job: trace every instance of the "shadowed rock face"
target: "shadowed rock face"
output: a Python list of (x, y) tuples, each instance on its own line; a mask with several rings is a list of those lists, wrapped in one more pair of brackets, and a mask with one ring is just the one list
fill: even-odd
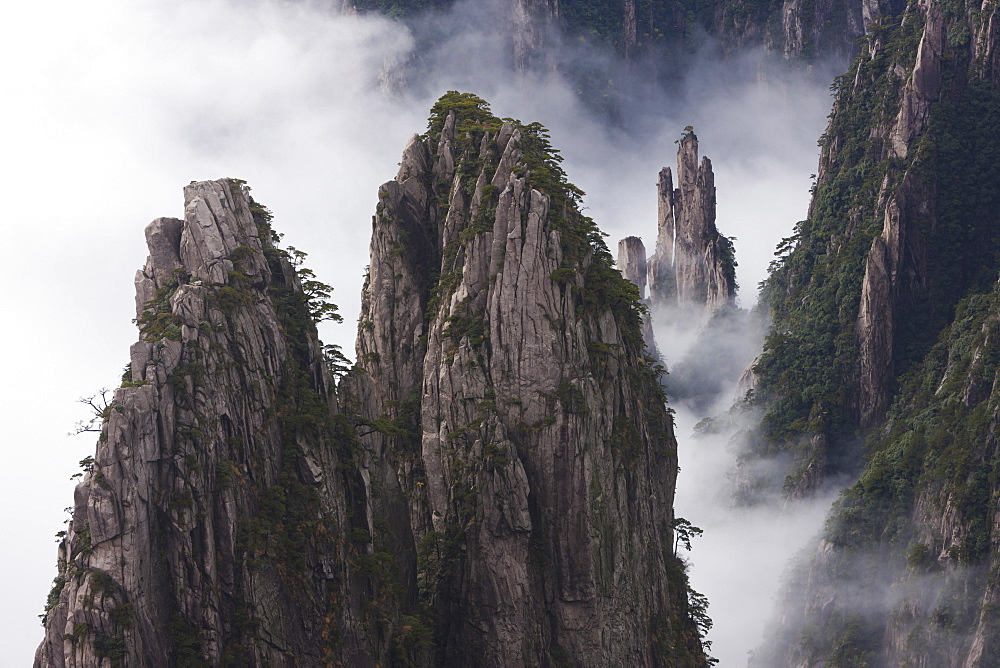
[(307, 299), (286, 253), (273, 247), (269, 215), (237, 180), (194, 183), (185, 189), (185, 219), (158, 218), (146, 230), (151, 257), (136, 277), (139, 342), (132, 347), (130, 369), (115, 395), (90, 471), (76, 490), (73, 520), (59, 550), (59, 573), (35, 665), (468, 665), (705, 665), (698, 626), (688, 613), (686, 575), (673, 550), (673, 497), (677, 466), (673, 429), (654, 370), (643, 350), (638, 292), (614, 270), (597, 228), (577, 211), (578, 192), (565, 181), (542, 129), (461, 112), (436, 115), (439, 124), (407, 145), (397, 178), (380, 188), (358, 335), (358, 367), (336, 390), (323, 362)]
[(678, 152), (678, 187), (674, 190), (670, 168), (665, 168), (660, 172), (658, 188), (658, 228), (656, 251), (648, 264), (648, 280), (653, 307), (704, 306), (706, 314), (734, 303), (736, 294), (735, 265), (731, 242), (720, 234), (716, 227), (716, 195), (711, 162), (704, 157), (699, 164), (697, 139), (693, 132), (687, 132), (680, 141)]

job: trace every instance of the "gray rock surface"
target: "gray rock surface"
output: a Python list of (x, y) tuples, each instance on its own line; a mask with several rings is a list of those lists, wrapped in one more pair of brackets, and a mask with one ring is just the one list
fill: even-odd
[(698, 162), (698, 141), (693, 132), (686, 131), (679, 143), (677, 162), (678, 187), (674, 190), (671, 170), (665, 167), (660, 173), (658, 187), (658, 233), (655, 253), (648, 261), (648, 279), (651, 303), (655, 307), (704, 307), (705, 316), (724, 306), (735, 304), (735, 264), (731, 243), (716, 229), (716, 194), (711, 163), (706, 157)]
[[(624, 278), (635, 284), (638, 289), (640, 299), (648, 304), (646, 297), (646, 291), (648, 268), (645, 247), (639, 237), (631, 236), (619, 241), (617, 265)], [(647, 311), (642, 318), (642, 332), (648, 353), (657, 359), (662, 359), (657, 347), (653, 330), (651, 316)]]
[(364, 437), (373, 516), (387, 512), (408, 519), (393, 526), (400, 560), (416, 548), (416, 572), (407, 589), (434, 621), (437, 660), (445, 664), (544, 665), (559, 660), (575, 665), (700, 665), (705, 658), (690, 636), (672, 548), (672, 502), (676, 469), (675, 441), (654, 374), (643, 359), (638, 315), (625, 303), (595, 293), (594, 280), (622, 280), (610, 266), (610, 254), (583, 241), (576, 230), (585, 223), (573, 204), (536, 188), (531, 173), (538, 158), (537, 140), (510, 122), (459, 135), (462, 120), (449, 115), (439, 135), (410, 142), (397, 179), (383, 185), (373, 227), (370, 274), (364, 290), (357, 354), (364, 370), (346, 383), (364, 419), (377, 427)]
[(296, 324), (293, 304), (301, 292), (293, 269), (272, 247), (269, 228), (238, 181), (195, 182), (185, 188), (185, 220), (159, 218), (146, 229), (150, 257), (136, 280), (141, 340), (132, 346), (130, 371), (115, 394), (90, 470), (76, 489), (72, 522), (60, 547), (58, 604), (46, 612), (46, 636), (36, 655), (35, 666), (176, 665), (288, 665), (292, 656), (301, 665), (319, 665), (328, 653), (365, 662), (373, 657), (358, 608), (352, 604), (350, 556), (342, 538), (348, 529), (348, 505), (342, 476), (344, 441), (324, 422), (337, 405), (310, 320)]
[(295, 268), (274, 244), (269, 215), (237, 180), (193, 183), (185, 189), (185, 218), (159, 218), (146, 229), (150, 257), (136, 278), (139, 341), (132, 346), (130, 371), (115, 394), (92, 464), (75, 493), (73, 519), (59, 549), (59, 572), (35, 666), (262, 665), (707, 665), (697, 623), (689, 613), (687, 579), (673, 548), (673, 498), (677, 467), (673, 424), (642, 340), (639, 302), (618, 273), (593, 224), (578, 212), (573, 191), (556, 179), (541, 191), (533, 173), (561, 174), (537, 128), (491, 119), (483, 129), (451, 114), (438, 129), (408, 142), (396, 178), (380, 188), (358, 334), (358, 367), (334, 390)]
[(640, 299), (646, 299), (647, 271), (647, 261), (645, 247), (639, 237), (631, 236), (619, 241), (618, 250), (617, 265), (623, 276), (634, 283), (639, 290)]

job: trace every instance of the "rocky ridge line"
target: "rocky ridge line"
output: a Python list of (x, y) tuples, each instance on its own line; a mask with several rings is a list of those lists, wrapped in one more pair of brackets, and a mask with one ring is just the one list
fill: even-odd
[(501, 121), (476, 97), (451, 93), (435, 106), (428, 134), (409, 141), (396, 179), (382, 186), (373, 222), (372, 259), (358, 325), (358, 366), (335, 390), (313, 326), (315, 304), (303, 292), (291, 255), (276, 248), (269, 215), (237, 180), (194, 183), (185, 189), (185, 219), (156, 219), (146, 231), (151, 256), (136, 278), (139, 341), (105, 423), (91, 469), (77, 489), (73, 519), (60, 548), (59, 575), (46, 611), (46, 636), (36, 655), (36, 666), (152, 665), (417, 665), (452, 664), (706, 665), (700, 637), (709, 622), (699, 596), (691, 605), (684, 566), (674, 553), (672, 501), (677, 468), (673, 428), (651, 359), (643, 349), (638, 291), (616, 272), (596, 226), (577, 209), (581, 193), (567, 182), (542, 126)]

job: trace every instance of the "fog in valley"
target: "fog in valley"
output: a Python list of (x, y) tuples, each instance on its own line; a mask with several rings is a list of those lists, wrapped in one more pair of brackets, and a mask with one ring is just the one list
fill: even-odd
[[(741, 332), (720, 325), (719, 319), (699, 326), (696, 320), (665, 309), (654, 312), (654, 330), (660, 351), (668, 367), (679, 369), (666, 377), (667, 392), (673, 395), (680, 467), (675, 500), (675, 513), (705, 533), (692, 539), (692, 551), (686, 554), (692, 588), (708, 598), (713, 627), (707, 637), (712, 643), (710, 654), (724, 666), (743, 666), (765, 639), (765, 628), (773, 621), (792, 558), (813, 547), (831, 505), (846, 480), (833, 482), (813, 498), (787, 501), (780, 492), (790, 462), (783, 460), (762, 460), (747, 456), (746, 432), (760, 419), (759, 413), (745, 402), (747, 389), (733, 380), (717, 386), (715, 368), (729, 369), (747, 367), (760, 347), (759, 327), (755, 327), (751, 316), (743, 312), (737, 320), (748, 327)], [(687, 374), (683, 384), (674, 379), (678, 373)], [(709, 358), (715, 364), (692, 364)]]
[[(147, 256), (142, 229), (155, 217), (182, 215), (182, 187), (190, 181), (236, 176), (247, 181), (288, 243), (311, 254), (305, 263), (334, 290), (345, 324), (324, 324), (320, 335), (353, 357), (354, 328), (378, 186), (393, 177), (408, 135), (424, 131), (430, 106), (446, 90), (473, 92), (490, 102), (495, 115), (545, 124), (570, 179), (586, 192), (587, 213), (609, 234), (609, 247), (626, 235), (641, 236), (650, 252), (656, 240), (656, 173), (675, 162), (675, 141), (689, 124), (699, 136), (701, 153), (714, 161), (720, 233), (736, 237), (740, 304), (751, 308), (776, 244), (805, 215), (829, 105), (829, 83), (846, 63), (817, 64), (808, 70), (784, 65), (756, 50), (720, 59), (710, 44), (689, 59), (687, 71), (667, 74), (641, 62), (632, 65), (610, 101), (595, 103), (564, 73), (577, 66), (600, 72), (618, 71), (610, 55), (561, 44), (557, 35), (548, 35), (548, 60), (528, 71), (515, 70), (501, 11), (468, 1), (408, 25), (369, 15), (341, 14), (338, 3), (196, 0), (57, 2), (18, 4), (1, 27), (2, 85), (12, 102), (3, 109), (4, 199), (10, 283), (2, 298), (9, 325), (2, 331), (7, 480), (0, 510), (9, 537), (0, 564), (10, 578), (0, 619), (9, 639), (0, 650), (0, 665), (28, 665), (43, 632), (38, 622), (55, 570), (54, 534), (63, 527), (78, 461), (93, 453), (94, 434), (66, 437), (75, 422), (90, 417), (76, 398), (117, 386), (136, 334), (133, 276)], [(681, 464), (676, 513), (705, 530), (690, 553), (692, 585), (711, 600), (713, 653), (726, 665), (741, 665), (759, 640), (786, 561), (819, 529), (831, 498), (787, 506), (777, 497), (750, 508), (733, 506), (730, 477), (739, 451), (730, 444), (731, 432), (748, 425), (751, 415), (711, 436), (691, 437), (700, 419), (727, 411), (738, 394), (732, 377), (696, 406), (675, 403)], [(699, 343), (699, 331), (671, 324), (670, 314), (656, 314), (657, 342), (670, 368)], [(732, 346), (752, 360), (760, 332), (752, 328)]]

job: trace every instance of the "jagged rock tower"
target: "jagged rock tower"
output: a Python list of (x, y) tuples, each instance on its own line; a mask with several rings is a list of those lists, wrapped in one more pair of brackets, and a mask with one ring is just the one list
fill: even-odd
[(383, 185), (374, 224), (370, 275), (365, 287), (358, 341), (359, 361), (366, 371), (351, 381), (361, 415), (379, 428), (363, 438), (376, 470), (369, 473), (382, 491), (374, 498), (398, 523), (388, 527), (416, 575), (407, 593), (435, 618), (439, 660), (455, 661), (458, 656), (489, 656), (488, 665), (540, 665), (557, 659), (583, 665), (699, 665), (704, 659), (676, 605), (685, 605), (671, 543), (672, 501), (676, 467), (675, 441), (654, 371), (644, 359), (637, 290), (618, 274), (591, 221), (580, 214), (576, 202), (581, 193), (567, 183), (542, 126), (499, 121), (478, 98), (451, 93), (435, 106), (428, 135), (409, 140), (396, 180)]
[(345, 459), (352, 437), (331, 419), (337, 407), (302, 290), (287, 257), (273, 247), (267, 212), (254, 204), (240, 181), (195, 182), (185, 188), (185, 219), (159, 218), (145, 230), (151, 256), (136, 278), (137, 321), (142, 339), (132, 346), (130, 366), (111, 404), (90, 470), (75, 493), (72, 522), (59, 550), (59, 573), (45, 618), (46, 636), (36, 655), (36, 666), (152, 665), (286, 665), (293, 655), (300, 664), (320, 665), (329, 651), (363, 660), (371, 656), (360, 610), (352, 605), (350, 551), (344, 547), (353, 472)]
[(678, 187), (674, 190), (671, 169), (667, 167), (660, 171), (658, 187), (658, 230), (655, 254), (648, 261), (648, 281), (651, 301), (654, 306), (704, 306), (707, 314), (734, 303), (736, 291), (734, 251), (731, 240), (720, 234), (716, 227), (716, 196), (712, 166), (708, 157), (698, 162), (698, 141), (694, 133), (687, 129), (679, 143), (677, 162)]
[(380, 189), (358, 335), (358, 366), (335, 390), (312, 324), (316, 304), (304, 294), (288, 254), (274, 246), (268, 215), (236, 180), (196, 183), (185, 189), (185, 220), (157, 219), (146, 229), (151, 258), (136, 279), (141, 336), (106, 421), (91, 469), (77, 489), (73, 519), (59, 552), (59, 575), (46, 610), (46, 636), (36, 655), (37, 666), (152, 665), (706, 665), (700, 639), (705, 609), (690, 609), (683, 565), (674, 553), (672, 506), (677, 467), (673, 428), (654, 369), (643, 351), (638, 291), (618, 274), (594, 224), (576, 206), (582, 193), (567, 182), (542, 126), (499, 121), (476, 97), (452, 92), (435, 105), (428, 134), (410, 139), (397, 177)]

